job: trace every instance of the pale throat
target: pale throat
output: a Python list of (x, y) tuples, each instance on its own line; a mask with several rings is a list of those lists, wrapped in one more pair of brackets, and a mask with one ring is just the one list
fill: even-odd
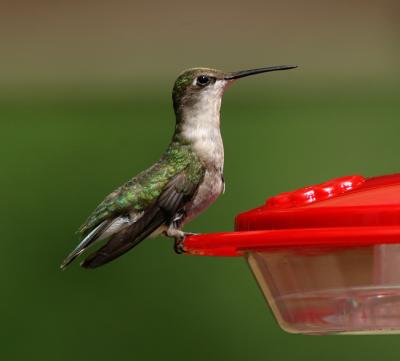
[(190, 108), (184, 109), (182, 116), (183, 120), (181, 131), (183, 138), (191, 144), (195, 152), (206, 165), (213, 167), (222, 172), (224, 161), (224, 151), (220, 128), (220, 111), (222, 94), (223, 90), (219, 86), (202, 93), (194, 104)]

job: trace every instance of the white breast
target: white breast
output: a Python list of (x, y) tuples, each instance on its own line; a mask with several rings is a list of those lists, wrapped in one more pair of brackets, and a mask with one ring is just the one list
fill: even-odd
[(186, 216), (184, 223), (188, 222), (214, 202), (223, 191), (224, 187), (224, 183), (222, 177), (224, 162), (224, 151), (220, 128), (220, 111), (222, 94), (226, 86), (227, 82), (223, 80), (217, 80), (213, 85), (201, 91), (199, 96), (191, 107), (185, 108), (183, 114), (184, 120), (182, 126), (182, 135), (192, 146), (194, 150), (204, 164), (206, 169), (204, 177), (202, 182), (198, 189), (194, 198), (185, 208)]

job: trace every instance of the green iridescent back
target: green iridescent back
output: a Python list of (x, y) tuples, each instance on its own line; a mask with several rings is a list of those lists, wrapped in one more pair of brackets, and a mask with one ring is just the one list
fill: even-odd
[(83, 237), (104, 220), (113, 218), (130, 210), (143, 211), (160, 196), (165, 186), (180, 172), (185, 171), (188, 181), (193, 184), (198, 185), (203, 178), (204, 170), (200, 161), (189, 145), (183, 145), (179, 142), (172, 142), (160, 160), (152, 166), (127, 182), (107, 196), (98, 206), (87, 220), (81, 227), (79, 232)]

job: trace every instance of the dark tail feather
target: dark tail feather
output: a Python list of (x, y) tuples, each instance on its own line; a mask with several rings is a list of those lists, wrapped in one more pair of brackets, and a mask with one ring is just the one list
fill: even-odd
[(137, 222), (122, 230), (114, 236), (113, 236), (109, 242), (84, 260), (81, 264), (82, 267), (87, 268), (95, 268), (103, 265), (122, 255), (137, 245), (163, 224), (166, 220), (164, 212), (159, 208), (155, 206), (155, 207), (144, 214)]
[(64, 269), (71, 263), (83, 252), (91, 245), (92, 245), (103, 232), (106, 229), (110, 222), (107, 220), (105, 220), (97, 226), (90, 232), (86, 235), (86, 236), (78, 245), (64, 260), (60, 266), (61, 269)]

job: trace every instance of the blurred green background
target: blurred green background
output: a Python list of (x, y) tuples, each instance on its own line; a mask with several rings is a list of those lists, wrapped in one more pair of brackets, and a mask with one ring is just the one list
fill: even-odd
[(193, 232), (231, 231), (235, 214), (262, 204), (268, 196), (344, 175), (381, 175), (400, 171), (399, 10), (397, 1), (351, 1), (259, 2), (190, 2), (146, 3), (117, 1), (111, 3), (91, 2), (12, 1), (5, 4), (0, 15), (1, 66), (0, 103), (2, 177), (0, 178), (2, 239), (0, 243), (0, 281), (3, 289), (0, 304), (0, 356), (2, 360), (282, 360), (397, 360), (400, 353), (400, 336), (333, 336), (315, 337), (286, 334), (278, 328), (243, 259), (175, 256), (170, 239), (158, 238), (145, 242), (132, 252), (99, 270), (86, 271), (75, 265), (63, 273), (57, 266), (76, 243), (75, 231), (101, 199), (116, 187), (157, 160), (171, 138), (174, 122), (169, 91), (178, 72), (185, 68), (200, 65), (232, 70), (289, 63), (301, 65), (297, 70), (243, 79), (230, 88), (223, 99), (222, 128), (226, 151), (226, 193), (209, 210), (185, 228)]

